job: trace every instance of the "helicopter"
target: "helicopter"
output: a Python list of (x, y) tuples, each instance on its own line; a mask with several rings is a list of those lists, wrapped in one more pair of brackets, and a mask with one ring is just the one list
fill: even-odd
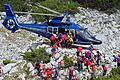
[[(50, 39), (51, 36), (55, 34), (57, 33), (55, 32), (61, 33), (68, 32), (73, 34), (74, 38), (74, 44), (72, 45), (80, 44), (85, 45), (89, 45), (93, 44), (94, 45), (98, 45), (102, 43), (102, 41), (95, 38), (96, 37), (92, 35), (87, 29), (88, 28), (85, 28), (79, 25), (80, 24), (75, 24), (75, 23), (70, 21), (70, 18), (68, 18), (68, 14), (60, 15), (60, 13), (58, 13), (52, 10), (51, 11), (56, 13), (57, 14), (61, 16), (56, 16), (55, 14), (56, 17), (50, 20), (49, 21), (48, 17), (46, 22), (39, 23), (41, 24), (35, 23), (30, 24), (24, 23), (19, 23), (16, 17), (14, 11), (13, 13), (12, 7), (8, 4), (4, 4), (4, 8), (6, 13), (6, 16), (3, 22), (4, 27), (11, 31), (13, 33), (17, 31), (18, 29), (22, 29), (38, 34), (39, 37), (40, 35), (46, 38)], [(43, 14), (41, 15), (48, 16), (55, 16), (51, 14)], [(15, 12), (18, 13), (28, 13), (26, 12)], [(38, 14), (36, 13), (30, 13), (33, 14)], [(44, 8), (47, 9), (48, 11), (48, 8)]]

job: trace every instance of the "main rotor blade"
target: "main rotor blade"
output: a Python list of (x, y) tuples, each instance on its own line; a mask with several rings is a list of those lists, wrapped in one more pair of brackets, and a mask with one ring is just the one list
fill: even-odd
[(36, 3), (37, 6), (41, 8), (45, 9), (56, 14), (60, 15), (62, 14), (58, 12), (46, 7), (41, 5), (38, 3)]
[(19, 12), (15, 11), (14, 13), (21, 14), (30, 14), (37, 15), (41, 15), (54, 16), (58, 16), (60, 15), (53, 14), (49, 14), (39, 13), (35, 13), (23, 12)]

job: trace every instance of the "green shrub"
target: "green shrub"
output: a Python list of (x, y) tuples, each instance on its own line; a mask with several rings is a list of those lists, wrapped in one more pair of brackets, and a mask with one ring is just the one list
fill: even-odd
[(26, 4), (28, 3), (27, 0), (0, 0), (0, 5), (2, 5), (0, 8), (0, 11), (4, 11), (3, 7), (3, 4), (7, 3), (11, 5), (14, 11), (29, 11), (30, 9), (30, 7)]
[(45, 47), (41, 47), (38, 49), (34, 50), (30, 52), (28, 52), (22, 53), (23, 58), (28, 61), (32, 61), (30, 62), (35, 63), (37, 61), (44, 61), (42, 62), (46, 63), (50, 61), (50, 55), (45, 51)]
[[(4, 11), (3, 6), (4, 3), (9, 3), (12, 7), (14, 11), (30, 11), (32, 8), (32, 12), (45, 13), (53, 13), (51, 12), (50, 12), (44, 9), (40, 8), (39, 7), (35, 5), (35, 3), (39, 3), (44, 6), (56, 11), (60, 12), (61, 13), (67, 12), (71, 13), (75, 13), (79, 11), (78, 10), (77, 8), (79, 5), (76, 1), (70, 0), (64, 0), (66, 1), (62, 0), (29, 0), (31, 1), (27, 0), (3, 0), (1, 1), (0, 2), (0, 11)], [(35, 19), (35, 20), (40, 21), (44, 21), (47, 20), (43, 17), (45, 16), (36, 15), (32, 15)], [(32, 6), (29, 5), (32, 4)], [(51, 16), (50, 19), (52, 18)]]
[(16, 61), (12, 61), (7, 59), (5, 60), (3, 60), (3, 64), (6, 65), (10, 63), (14, 63)]
[(36, 37), (34, 37), (30, 36), (29, 39), (33, 41), (36, 41)]
[(63, 61), (64, 59), (65, 67), (66, 68), (67, 68), (71, 66), (73, 66), (73, 61), (72, 61), (66, 56), (64, 56)]

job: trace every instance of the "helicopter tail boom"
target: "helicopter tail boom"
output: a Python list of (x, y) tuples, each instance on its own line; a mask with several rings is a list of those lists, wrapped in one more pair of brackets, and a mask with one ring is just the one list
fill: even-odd
[(6, 28), (12, 32), (14, 33), (14, 32), (20, 28), (20, 25), (19, 25), (15, 15), (13, 11), (12, 10), (11, 6), (8, 4), (4, 4), (4, 8), (6, 13), (6, 17), (3, 23), (3, 24), (5, 27)]

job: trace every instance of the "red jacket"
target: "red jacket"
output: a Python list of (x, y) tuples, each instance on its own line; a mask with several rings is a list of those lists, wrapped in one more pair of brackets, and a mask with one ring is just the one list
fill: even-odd
[(90, 52), (88, 50), (85, 54), (86, 57), (88, 58), (90, 56)]
[(105, 65), (103, 68), (104, 71), (107, 71), (107, 67)]
[(54, 35), (53, 34), (50, 38), (50, 40), (55, 41), (56, 39)]
[(87, 66), (90, 66), (91, 65), (91, 61), (89, 59), (87, 62)]
[(92, 71), (94, 72), (96, 70), (96, 66), (94, 65), (92, 65)]
[(62, 34), (62, 40), (66, 40), (67, 38), (68, 37), (64, 34), (63, 36)]
[(83, 48), (82, 47), (78, 47), (77, 50), (77, 52), (82, 52)]
[(117, 63), (120, 63), (120, 57), (117, 58)]

